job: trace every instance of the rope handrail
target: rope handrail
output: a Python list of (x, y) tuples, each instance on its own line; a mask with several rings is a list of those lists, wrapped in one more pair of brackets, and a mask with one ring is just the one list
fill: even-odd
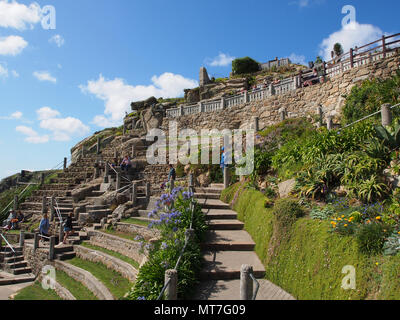
[(62, 226), (63, 221), (62, 216), (60, 212), (58, 203), (56, 198), (54, 198), (55, 203), (56, 205), (54, 207), (55, 209), (60, 222), (60, 226)]
[(249, 275), (254, 283), (256, 284), (256, 289), (253, 295), (252, 300), (255, 301), (257, 297), (260, 286), (259, 282), (255, 277), (253, 273), (250, 273)]
[[(353, 126), (353, 125), (368, 119), (381, 113), (381, 111), (378, 111), (374, 113), (360, 119), (343, 127), (344, 128), (339, 128), (338, 131), (340, 131), (349, 127)], [(390, 107), (390, 109), (393, 109), (400, 106), (400, 103)]]
[(8, 241), (5, 236), (1, 233), (0, 234), (0, 235), (4, 240), (9, 248), (11, 249), (14, 254), (16, 253), (13, 247)]
[(124, 179), (129, 182), (131, 182), (130, 180), (123, 175), (117, 172), (113, 166), (109, 163), (108, 162), (109, 167), (118, 175), (118, 174)]
[[(19, 194), (18, 193), (18, 197), (21, 197), (27, 190), (32, 184), (33, 183), (29, 183), (25, 189)], [(9, 208), (12, 204), (13, 204), (14, 200), (10, 202), (1, 213), (2, 216)]]

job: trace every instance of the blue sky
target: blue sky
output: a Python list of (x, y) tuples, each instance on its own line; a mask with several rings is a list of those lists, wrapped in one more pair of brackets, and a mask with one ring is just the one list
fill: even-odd
[[(312, 60), (318, 55), (328, 56), (332, 42), (341, 41), (346, 49), (375, 40), (385, 33), (391, 34), (399, 32), (398, 24), (399, 0), (368, 1), (314, 0), (246, 1), (230, 0), (205, 0), (201, 1), (181, 0), (112, 0), (71, 0), (22, 1), (0, 0), (0, 179), (23, 169), (32, 170), (50, 169), (71, 153), (70, 148), (87, 136), (105, 127), (122, 124), (122, 117), (130, 107), (130, 102), (147, 98), (152, 95), (165, 97), (183, 96), (183, 89), (197, 86), (200, 66), (206, 66), (211, 76), (219, 77), (228, 76), (231, 69), (231, 60), (235, 57), (249, 56), (261, 62), (278, 57), (290, 57), (296, 62), (305, 63)], [(54, 6), (56, 15), (55, 29), (44, 30), (40, 13), (46, 5)], [(356, 10), (356, 20), (351, 31), (342, 26), (342, 7), (351, 4)]]

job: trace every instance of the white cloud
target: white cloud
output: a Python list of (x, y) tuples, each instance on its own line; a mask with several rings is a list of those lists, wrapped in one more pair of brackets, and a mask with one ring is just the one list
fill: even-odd
[(375, 26), (368, 24), (360, 24), (357, 22), (351, 22), (343, 27), (338, 31), (331, 34), (328, 38), (324, 39), (320, 45), (320, 54), (326, 62), (331, 60), (331, 52), (333, 49), (335, 43), (341, 43), (345, 53), (356, 46), (361, 46), (379, 39), (384, 34), (381, 29)]
[(288, 4), (292, 5), (296, 5), (300, 8), (304, 8), (308, 7), (312, 5), (320, 5), (324, 3), (325, 3), (326, 0), (295, 0), (297, 1), (292, 1)]
[(235, 58), (236, 57), (233, 57), (228, 54), (220, 53), (218, 56), (212, 59), (206, 59), (206, 63), (211, 66), (218, 67), (222, 67), (230, 65)]
[(0, 78), (7, 78), (8, 76), (8, 69), (4, 66), (1, 64), (0, 65)]
[(18, 36), (10, 36), (6, 37), (0, 38), (0, 55), (8, 55), (15, 56), (19, 54), (27, 47), (28, 43), (28, 42), (23, 39), (22, 37)]
[(30, 127), (22, 126), (18, 126), (17, 128), (16, 126), (16, 131), (21, 133), (26, 136), (25, 141), (29, 143), (36, 144), (40, 144), (47, 143), (49, 140), (49, 136), (47, 135), (41, 136), (34, 130)]
[(44, 107), (36, 111), (36, 112), (40, 121), (40, 127), (43, 129), (48, 130), (52, 132), (52, 140), (59, 141), (68, 141), (74, 136), (82, 136), (89, 133), (90, 130), (88, 126), (84, 125), (80, 120), (72, 117), (63, 118), (59, 118), (61, 114), (56, 110), (49, 107)]
[(60, 112), (49, 107), (44, 107), (42, 108), (37, 110), (36, 112), (38, 116), (38, 120), (45, 120), (53, 118), (60, 116)]
[(20, 120), (22, 118), (23, 114), (22, 112), (18, 111), (17, 111), (13, 113), (9, 116), (0, 117), (0, 120)]
[(89, 133), (90, 129), (85, 125), (78, 119), (70, 117), (65, 118), (53, 118), (42, 120), (40, 123), (40, 127), (44, 129), (48, 130), (52, 132), (52, 139), (56, 141), (68, 141), (74, 136), (82, 136)]
[(28, 26), (31, 28), (41, 20), (41, 9), (38, 3), (33, 3), (28, 6), (21, 4), (17, 3), (16, 1), (0, 0), (0, 27), (13, 28), (19, 30), (25, 30)]
[(65, 42), (64, 38), (60, 35), (56, 34), (58, 35), (55, 35), (49, 39), (49, 42), (52, 43), (56, 44), (59, 48), (63, 46), (65, 43)]
[(100, 75), (98, 80), (94, 80), (88, 81), (87, 85), (81, 85), (80, 88), (83, 93), (93, 94), (95, 97), (104, 101), (105, 105), (104, 115), (98, 115), (93, 119), (93, 123), (100, 127), (107, 127), (120, 125), (126, 111), (130, 111), (130, 106), (131, 102), (143, 100), (152, 96), (168, 98), (183, 96), (184, 89), (197, 87), (199, 83), (195, 80), (184, 78), (183, 76), (171, 73), (165, 73), (159, 76), (153, 76), (152, 79), (153, 84), (146, 86), (142, 85), (134, 86), (125, 83), (124, 79), (116, 78), (113, 80), (109, 80)]
[(306, 61), (306, 57), (303, 55), (298, 55), (294, 53), (292, 53), (288, 58), (290, 59), (292, 63), (303, 65), (308, 65), (308, 63)]
[(16, 70), (12, 70), (11, 73), (14, 78), (18, 78), (20, 76), (18, 72)]
[(32, 74), (40, 81), (48, 81), (54, 83), (58, 82), (56, 81), (58, 80), (49, 73), (50, 72), (44, 71), (36, 71)]

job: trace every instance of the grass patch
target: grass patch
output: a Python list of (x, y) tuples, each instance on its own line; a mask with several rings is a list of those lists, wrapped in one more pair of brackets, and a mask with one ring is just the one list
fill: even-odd
[(134, 238), (138, 235), (136, 234), (131, 234), (125, 233), (118, 231), (117, 231), (113, 229), (103, 229), (105, 230), (101, 230), (101, 232), (115, 236), (126, 239), (131, 241), (135, 241)]
[[(282, 288), (300, 300), (346, 300), (385, 299), (396, 300), (400, 299), (400, 256), (390, 257), (364, 255), (359, 253), (356, 238), (348, 236), (342, 236), (328, 232), (331, 228), (328, 221), (312, 220), (308, 217), (300, 218), (291, 226), (286, 229), (285, 234), (280, 234), (277, 228), (276, 219), (272, 212), (274, 208), (265, 208), (266, 197), (260, 192), (252, 190), (244, 190), (239, 196), (234, 208), (238, 213), (238, 218), (245, 223), (245, 228), (256, 243), (255, 251), (266, 268), (266, 278)], [(355, 266), (356, 272), (356, 290), (345, 290), (341, 288), (342, 281), (346, 275), (342, 273), (342, 269), (347, 265)], [(234, 192), (229, 189), (223, 193), (222, 198), (227, 202), (231, 202)]]
[(37, 301), (41, 300), (45, 301), (56, 300), (62, 300), (56, 293), (54, 290), (47, 290), (43, 289), (40, 283), (36, 282), (34, 284), (21, 290), (15, 297), (14, 300), (21, 301)]
[(129, 218), (127, 219), (125, 219), (121, 221), (121, 222), (129, 224), (134, 224), (142, 226), (146, 226), (147, 227), (150, 223), (151, 222), (140, 220), (141, 219)]
[(78, 300), (86, 301), (91, 300), (98, 300), (98, 298), (87, 288), (81, 283), (77, 281), (69, 276), (64, 272), (60, 270), (57, 270), (56, 277), (57, 282), (65, 288), (70, 291), (73, 296)]
[(108, 288), (115, 298), (119, 299), (124, 297), (127, 292), (131, 289), (133, 285), (130, 281), (126, 279), (119, 273), (113, 270), (108, 269), (104, 264), (86, 261), (76, 257), (68, 261), (73, 265), (89, 272), (100, 281)]
[(126, 256), (114, 251), (110, 250), (97, 246), (91, 244), (87, 242), (83, 242), (81, 245), (89, 249), (91, 249), (105, 253), (117, 258), (132, 265), (134, 268), (139, 269), (140, 265), (138, 262)]

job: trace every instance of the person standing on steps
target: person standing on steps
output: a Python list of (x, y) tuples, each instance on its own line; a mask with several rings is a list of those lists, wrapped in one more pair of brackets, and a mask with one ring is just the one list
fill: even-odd
[(64, 224), (64, 236), (63, 243), (64, 245), (67, 244), (67, 239), (73, 232), (73, 225), (72, 225), (74, 213), (70, 213), (66, 220)]
[[(40, 235), (45, 237), (49, 237), (49, 231), (50, 225), (47, 213), (46, 212), (43, 216), (43, 217), (40, 222), (39, 229), (39, 233)], [(45, 238), (41, 237), (41, 241), (45, 242)]]
[(172, 180), (175, 181), (176, 179), (176, 171), (172, 164), (170, 164), (169, 167), (170, 169), (168, 177), (168, 181), (170, 184)]
[(222, 146), (221, 153), (222, 151), (221, 156), (221, 160), (220, 165), (222, 172), (222, 177), (224, 177), (224, 169), (229, 166), (226, 163), (225, 165), (225, 161), (226, 155), (224, 146), (223, 148)]

